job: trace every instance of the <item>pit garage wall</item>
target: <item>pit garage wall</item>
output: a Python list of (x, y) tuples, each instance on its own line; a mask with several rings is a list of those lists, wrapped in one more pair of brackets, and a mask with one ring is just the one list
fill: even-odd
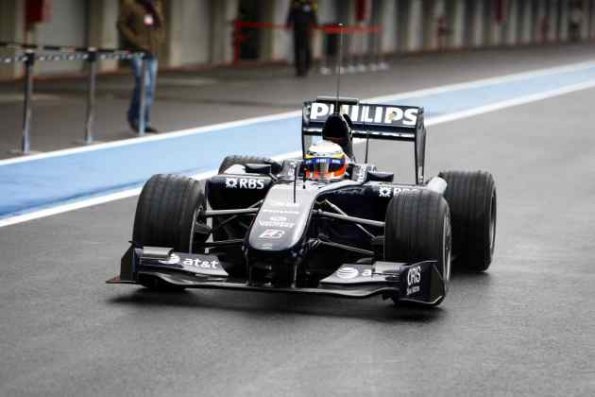
[[(535, 44), (569, 40), (569, 7), (572, 0), (368, 0), (374, 8), (368, 23), (384, 25), (381, 46), (384, 53), (396, 53)], [(239, 0), (163, 0), (168, 29), (167, 39), (162, 51), (161, 66), (174, 66), (224, 64), (232, 61), (232, 21), (236, 18)], [(28, 38), (38, 43), (117, 47), (119, 41), (115, 26), (120, 2), (129, 0), (52, 0), (52, 21), (38, 25)], [(25, 37), (23, 0), (0, 0), (0, 40), (24, 41)], [(292, 61), (291, 33), (281, 30), (262, 34), (260, 61)], [(340, 20), (348, 24), (355, 23), (355, 0), (318, 0), (318, 14), (320, 23), (332, 23)], [(290, 0), (261, 0), (267, 22), (284, 24)], [(581, 34), (582, 40), (595, 39), (595, 0), (584, 0), (583, 19)], [(37, 74), (80, 72), (84, 69), (81, 63), (60, 63), (38, 65)], [(1, 65), (0, 78), (13, 78), (20, 76), (21, 68), (13, 65)], [(322, 34), (317, 34), (314, 41), (314, 53), (318, 58), (322, 53)], [(119, 67), (115, 61), (101, 63), (101, 70), (111, 70)], [(496, 7), (497, 2), (503, 4), (503, 18), (498, 21)], [(439, 24), (445, 22), (444, 35), (438, 35)], [(4, 50), (0, 54), (11, 53)]]
[[(16, 0), (0, 0), (0, 40), (11, 41), (23, 41), (24, 23), (24, 15), (25, 11), (23, 2)], [(14, 64), (10, 64), (6, 65), (0, 65), (0, 79), (9, 79), (18, 76), (20, 73), (20, 67)], [(0, 48), (0, 56), (15, 56), (15, 50), (4, 48)]]

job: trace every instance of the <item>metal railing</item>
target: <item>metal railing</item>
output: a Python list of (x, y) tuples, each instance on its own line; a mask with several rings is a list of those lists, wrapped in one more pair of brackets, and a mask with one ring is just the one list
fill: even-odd
[(22, 131), (21, 144), (19, 149), (11, 152), (15, 154), (26, 155), (31, 154), (31, 126), (33, 114), (32, 106), (34, 86), (34, 70), (36, 62), (69, 61), (86, 61), (88, 76), (86, 106), (86, 115), (84, 127), (84, 135), (82, 143), (87, 145), (95, 143), (94, 131), (98, 60), (128, 60), (140, 57), (142, 63), (141, 86), (139, 109), (139, 115), (138, 136), (145, 135), (145, 128), (146, 78), (147, 66), (145, 60), (145, 53), (120, 50), (89, 47), (87, 48), (45, 45), (41, 46), (12, 42), (0, 42), (0, 48), (14, 49), (22, 53), (11, 56), (0, 56), (0, 64), (23, 63), (24, 71)]

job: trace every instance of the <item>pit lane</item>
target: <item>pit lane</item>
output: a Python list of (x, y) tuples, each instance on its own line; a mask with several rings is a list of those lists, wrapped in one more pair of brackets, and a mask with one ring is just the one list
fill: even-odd
[[(591, 332), (595, 327), (595, 279), (593, 231), (595, 185), (594, 88), (571, 94), (431, 127), (428, 134), (427, 176), (444, 169), (487, 169), (495, 175), (499, 197), (499, 218), (495, 260), (488, 273), (479, 275), (454, 274), (449, 295), (439, 310), (396, 309), (380, 299), (356, 301), (304, 296), (267, 295), (220, 291), (191, 291), (182, 294), (160, 295), (132, 287), (105, 286), (103, 281), (115, 274), (130, 235), (135, 199), (128, 199), (0, 229), (1, 266), (0, 389), (4, 395), (385, 395), (405, 394), (412, 395), (592, 395), (595, 391), (595, 343)], [(411, 175), (411, 146), (380, 143), (371, 145), (372, 161), (407, 178)]]

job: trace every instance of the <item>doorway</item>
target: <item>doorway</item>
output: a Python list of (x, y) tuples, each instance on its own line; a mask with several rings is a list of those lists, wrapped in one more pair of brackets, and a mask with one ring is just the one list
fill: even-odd
[[(242, 27), (238, 33), (240, 41), (240, 51), (239, 56), (241, 60), (258, 60), (261, 56), (260, 48), (262, 29), (247, 27)], [(257, 22), (263, 22), (262, 0), (240, 0), (238, 4), (238, 21)]]

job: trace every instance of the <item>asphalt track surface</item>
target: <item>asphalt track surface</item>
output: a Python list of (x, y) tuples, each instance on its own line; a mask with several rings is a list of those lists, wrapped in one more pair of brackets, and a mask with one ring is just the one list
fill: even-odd
[[(0, 395), (322, 395), (595, 395), (595, 280), (593, 226), (595, 215), (594, 88), (431, 127), (428, 140), (428, 176), (444, 169), (484, 169), (493, 172), (498, 186), (499, 210), (496, 258), (487, 274), (454, 274), (448, 299), (437, 309), (396, 308), (378, 299), (358, 301), (316, 297), (254, 294), (220, 291), (191, 291), (180, 294), (160, 295), (136, 287), (104, 285), (103, 281), (117, 273), (119, 258), (130, 235), (135, 199), (127, 199), (0, 229), (1, 264), (0, 271)], [(409, 175), (412, 161), (409, 146), (372, 145), (373, 160), (382, 168)]]

